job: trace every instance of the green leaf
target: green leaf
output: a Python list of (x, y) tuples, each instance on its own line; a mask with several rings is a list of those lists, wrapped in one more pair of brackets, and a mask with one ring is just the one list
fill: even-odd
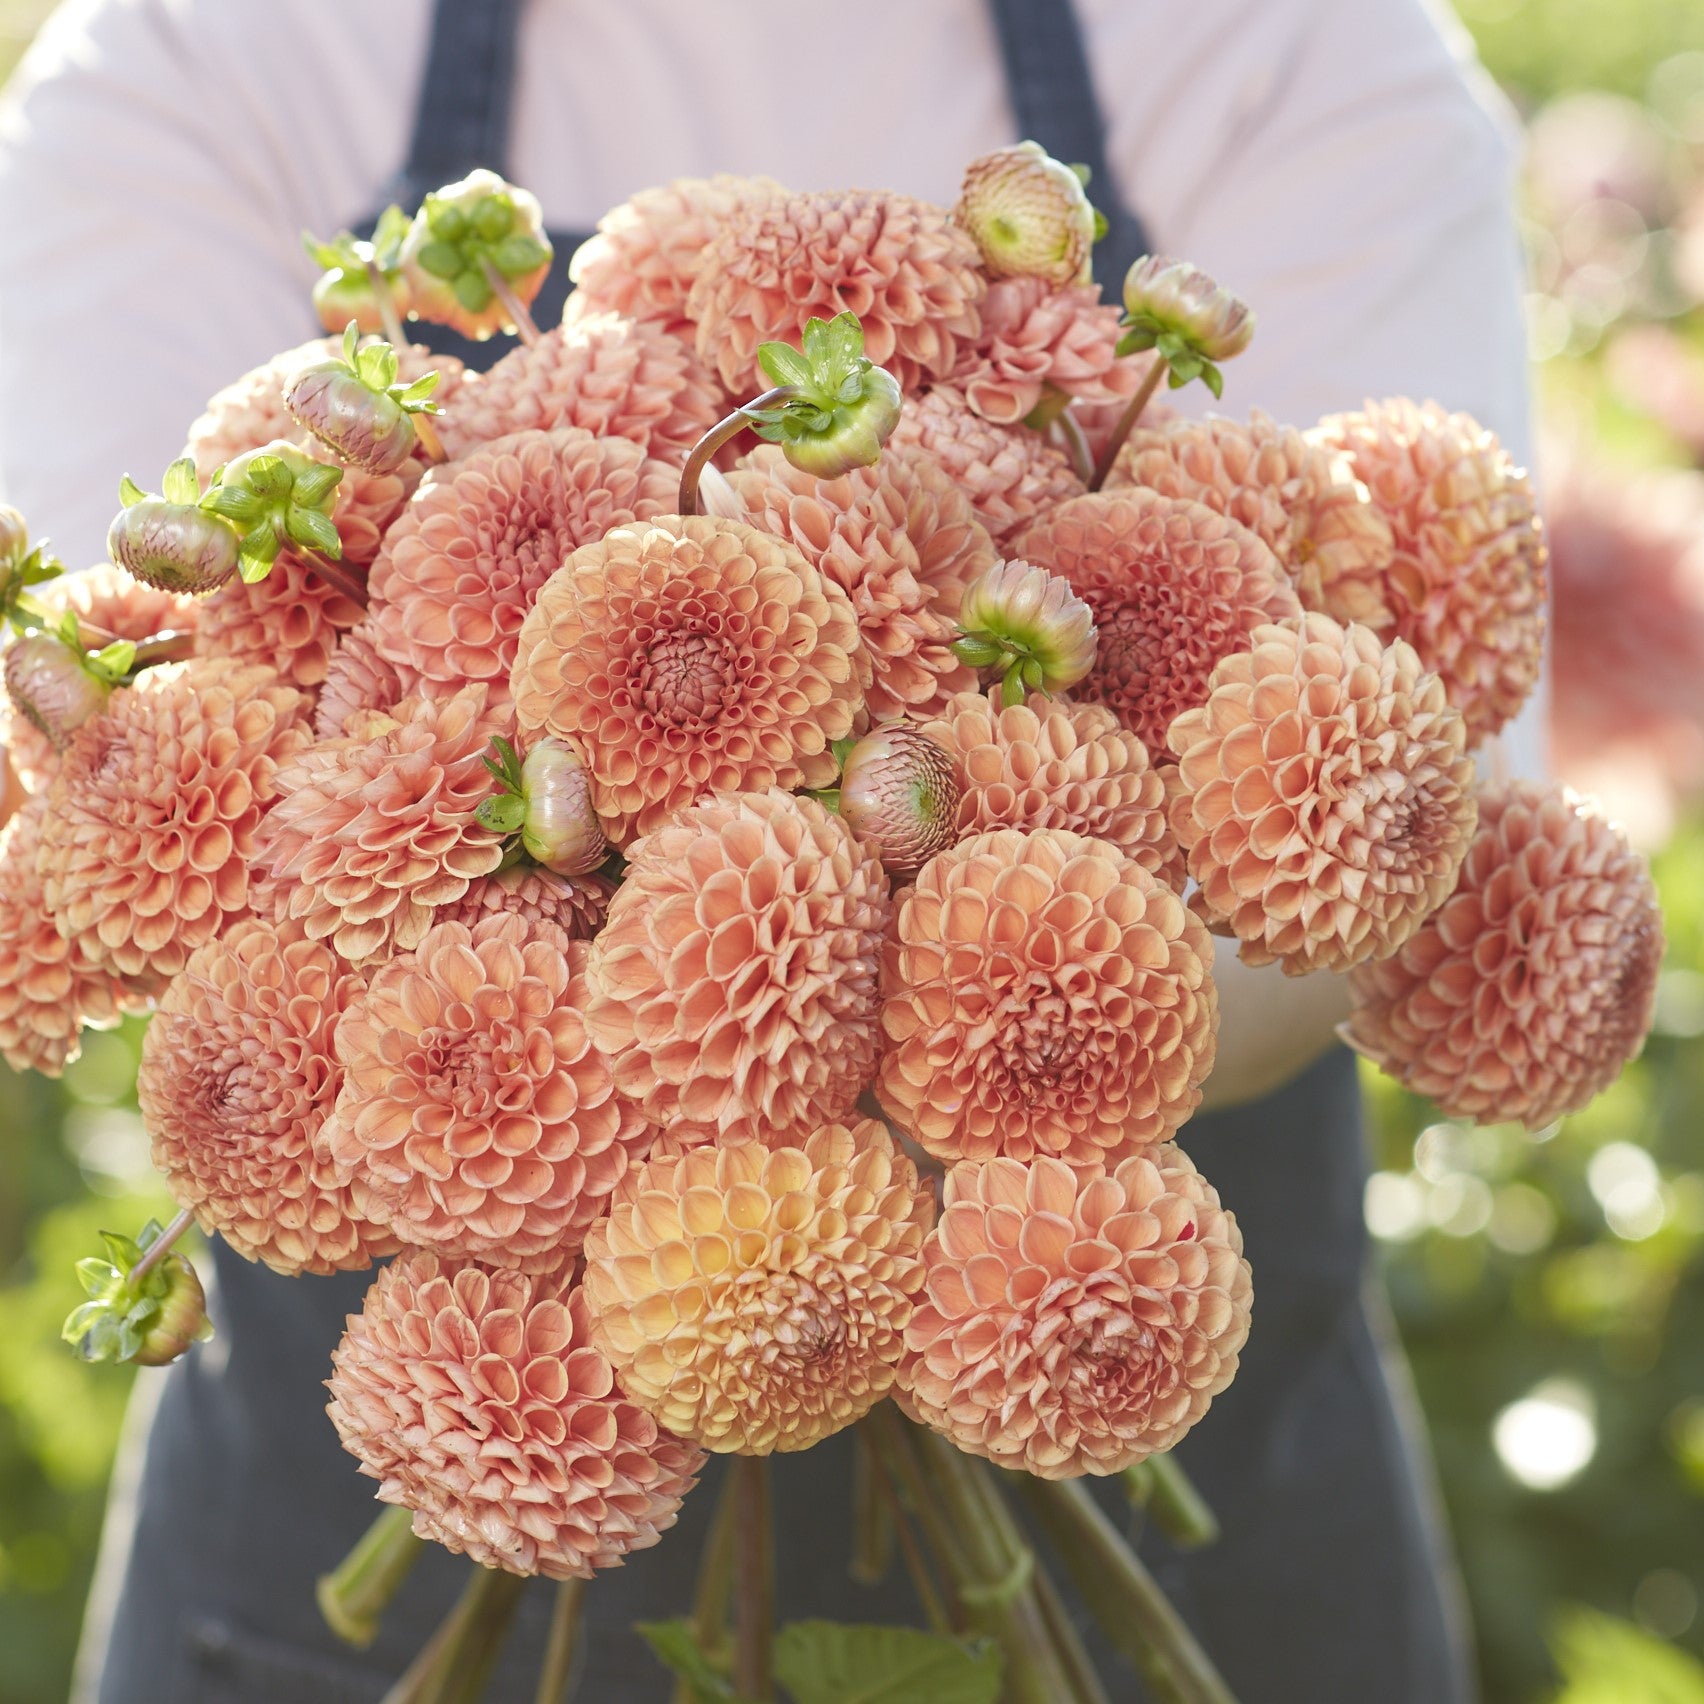
[(446, 280), (452, 279), (462, 272), (464, 263), (460, 249), (451, 240), (429, 241), (422, 246), (415, 256), (415, 261), (423, 271), (434, 277)]
[(773, 341), (759, 345), (758, 359), (761, 369), (774, 385), (804, 387), (812, 383), (813, 376), (811, 366), (802, 353), (783, 342)]
[(525, 822), (526, 802), (514, 793), (505, 792), (487, 797), (476, 807), (475, 818), (481, 826), (499, 835), (508, 835), (518, 832)]
[(193, 460), (186, 457), (174, 461), (167, 469), (162, 482), (162, 493), (167, 500), (177, 503), (192, 504), (198, 501), (201, 491)]
[(88, 1257), (76, 1262), (75, 1271), (84, 1292), (92, 1297), (100, 1297), (121, 1275), (112, 1264), (97, 1257)]
[(672, 1672), (686, 1681), (693, 1691), (695, 1704), (739, 1704), (738, 1697), (730, 1682), (715, 1666), (697, 1642), (690, 1621), (678, 1618), (667, 1621), (637, 1623), (636, 1628), (660, 1662)]
[(341, 557), (341, 542), (336, 526), (329, 517), (317, 509), (302, 506), (292, 503), (287, 510), (285, 518), (285, 532), (290, 541), (301, 546), (319, 551), (335, 560)]
[(127, 474), (121, 477), (119, 492), (122, 507), (128, 508), (143, 500), (147, 495)]
[(1563, 1613), (1551, 1648), (1566, 1684), (1554, 1704), (1704, 1704), (1704, 1665), (1685, 1651), (1626, 1622), (1583, 1607), (1571, 1607)]
[(995, 1704), (1002, 1684), (998, 1650), (988, 1641), (967, 1645), (953, 1639), (907, 1627), (853, 1626), (818, 1620), (789, 1624), (778, 1633), (774, 1650), (775, 1674), (798, 1704)]

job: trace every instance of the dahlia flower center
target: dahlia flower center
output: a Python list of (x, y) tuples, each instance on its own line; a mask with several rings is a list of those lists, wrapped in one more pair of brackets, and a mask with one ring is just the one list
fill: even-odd
[(1181, 1349), (1175, 1333), (1137, 1318), (1128, 1307), (1102, 1299), (1081, 1302), (1071, 1312), (1060, 1340), (1061, 1355), (1054, 1371), (1062, 1389), (1072, 1400), (1073, 1406), (1093, 1414), (1163, 1399), (1179, 1385)]
[(1334, 809), (1346, 832), (1347, 849), (1364, 867), (1404, 878), (1408, 886), (1419, 886), (1441, 857), (1447, 856), (1454, 842), (1453, 819), (1447, 809), (1440, 810), (1433, 788), (1411, 776), (1378, 776), (1350, 790), (1349, 797)]
[(748, 1325), (751, 1347), (760, 1365), (778, 1365), (784, 1375), (812, 1367), (831, 1382), (848, 1349), (848, 1324), (830, 1297), (808, 1281), (789, 1274), (774, 1277), (764, 1290), (760, 1316)]
[(645, 708), (663, 722), (676, 725), (712, 722), (725, 705), (735, 677), (727, 644), (717, 635), (692, 632), (672, 632), (661, 635), (647, 646), (639, 673), (639, 696)]
[(416, 1077), (431, 1098), (455, 1107), (464, 1116), (478, 1118), (494, 1109), (504, 1082), (523, 1068), (526, 1056), (525, 1039), (514, 1023), (496, 1019), (477, 1036), (454, 1030), (429, 1031), (420, 1037)]

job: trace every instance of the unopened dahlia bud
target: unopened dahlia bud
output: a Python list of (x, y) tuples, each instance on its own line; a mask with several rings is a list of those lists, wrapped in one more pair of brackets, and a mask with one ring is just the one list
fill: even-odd
[[(325, 330), (336, 334), (353, 320), (362, 333), (384, 333), (387, 329), (385, 308), (378, 295), (380, 285), (389, 294), (391, 311), (400, 318), (410, 310), (410, 289), (399, 265), (399, 250), (412, 221), (394, 203), (380, 216), (371, 241), (363, 241), (346, 230), (327, 243), (305, 234), (302, 242), (309, 256), (324, 270), (312, 289), (312, 301)], [(368, 263), (380, 274), (376, 284)]]
[(85, 1360), (161, 1367), (177, 1359), (195, 1342), (211, 1336), (203, 1288), (192, 1264), (180, 1254), (170, 1250), (139, 1278), (131, 1276), (163, 1231), (157, 1221), (150, 1220), (136, 1239), (108, 1232), (101, 1233), (110, 1259), (90, 1258), (77, 1262), (77, 1276), (90, 1299), (71, 1312), (60, 1334)]
[(228, 522), (238, 533), (238, 568), (245, 582), (265, 579), (280, 552), (291, 547), (318, 552), (336, 561), (342, 557), (342, 542), (332, 515), (344, 469), (316, 459), (282, 438), (236, 456), (219, 471), (200, 504), (203, 510)]
[(358, 327), (352, 319), (345, 330), (342, 357), (308, 366), (287, 386), (283, 400), (293, 418), (344, 461), (374, 475), (392, 474), (411, 457), (419, 438), (415, 415), (438, 412), (430, 398), (439, 378), (435, 371), (407, 384), (397, 383), (398, 357), (390, 344), (381, 341), (358, 349)]
[(958, 808), (962, 789), (952, 757), (914, 725), (897, 721), (882, 724), (854, 744), (845, 762), (840, 789), (840, 813), (854, 833), (879, 856), (889, 877), (909, 881), (934, 855), (956, 841)]
[(192, 463), (187, 458), (171, 464), (164, 481), (164, 495), (145, 494), (127, 477), (120, 483), (122, 509), (109, 528), (107, 547), (112, 562), (138, 580), (173, 594), (203, 594), (213, 591), (237, 573), (242, 552), (239, 530), (229, 521), (201, 506), (201, 490)]
[(1131, 267), (1124, 282), (1125, 323), (1129, 328), (1119, 345), (1121, 355), (1154, 348), (1170, 366), (1173, 389), (1200, 376), (1217, 398), (1223, 385), (1215, 364), (1242, 353), (1252, 340), (1256, 321), (1248, 306), (1204, 272), (1186, 262), (1163, 256), (1144, 256)]
[(899, 383), (890, 372), (874, 365), (864, 353), (864, 336), (857, 316), (847, 311), (830, 322), (812, 318), (803, 329), (801, 351), (781, 342), (763, 343), (758, 352), (759, 365), (775, 386), (788, 388), (797, 394), (771, 408), (745, 410), (760, 437), (779, 444), (789, 463), (825, 482), (874, 463), (899, 419), (902, 398)]
[(63, 752), (73, 732), (105, 708), (114, 682), (88, 667), (81, 653), (56, 635), (34, 632), (18, 639), (4, 651), (3, 669), (6, 694), (15, 708), (52, 743), (55, 751)]
[(484, 168), (427, 196), (400, 248), (400, 263), (412, 293), (412, 316), (444, 324), (470, 338), (487, 339), (496, 331), (515, 330), (514, 317), (486, 268), (494, 269), (510, 294), (524, 304), (532, 303), (548, 271), (553, 254), (537, 198)]
[(25, 520), (19, 511), (8, 505), (0, 504), (0, 567), (8, 566), (26, 553), (28, 546), (28, 535)]
[(536, 742), (527, 753), (520, 770), (524, 813), (521, 831), (522, 845), (532, 860), (561, 876), (585, 874), (605, 861), (609, 850), (592, 803), (590, 773), (577, 751), (559, 739), (547, 737)]
[(1077, 596), (1066, 579), (1016, 557), (987, 570), (967, 588), (957, 617), (964, 636), (954, 648), (973, 667), (992, 669), (1000, 679), (1034, 690), (1061, 692), (1085, 678), (1094, 666), (1097, 649), (1096, 627), (1089, 604)]
[(1077, 170), (1051, 157), (1034, 141), (1025, 141), (978, 157), (967, 169), (953, 220), (972, 237), (981, 253), (984, 270), (992, 276), (1033, 275), (1059, 287), (1089, 282), (1091, 250), (1097, 234), (1097, 218)]

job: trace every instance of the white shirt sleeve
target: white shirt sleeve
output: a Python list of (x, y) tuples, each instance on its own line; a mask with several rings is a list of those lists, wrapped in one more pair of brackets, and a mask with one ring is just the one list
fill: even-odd
[(354, 218), (369, 208), (337, 203), (362, 176), (376, 184), (400, 161), (423, 36), (393, 16), (389, 59), (396, 63), (397, 91), (358, 86), (365, 56), (339, 57), (336, 30), (372, 31), (381, 21), (374, 0), (346, 0), (331, 36), (317, 47), (296, 37), (304, 21), (289, 10), (220, 0), (81, 0), (58, 11), (28, 53), (0, 110), (0, 483), (0, 491), (73, 568), (101, 560), (122, 472), (152, 490), (210, 394), (271, 354), (304, 340), (315, 328), (307, 294), (314, 272), (299, 247), (300, 231)]

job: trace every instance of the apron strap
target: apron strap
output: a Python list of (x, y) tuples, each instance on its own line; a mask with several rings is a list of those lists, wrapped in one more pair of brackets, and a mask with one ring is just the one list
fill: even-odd
[(483, 165), (506, 175), (521, 0), (435, 0), (430, 43), (406, 162), (389, 196), (411, 212), (429, 192)]
[(1035, 141), (1061, 161), (1083, 164), (1090, 169), (1089, 197), (1107, 220), (1107, 233), (1094, 250), (1094, 273), (1111, 299), (1117, 300), (1127, 268), (1151, 248), (1141, 220), (1125, 203), (1106, 156), (1104, 125), (1092, 82), (1080, 22), (1071, 0), (990, 0), (1010, 98), (1021, 136)]

